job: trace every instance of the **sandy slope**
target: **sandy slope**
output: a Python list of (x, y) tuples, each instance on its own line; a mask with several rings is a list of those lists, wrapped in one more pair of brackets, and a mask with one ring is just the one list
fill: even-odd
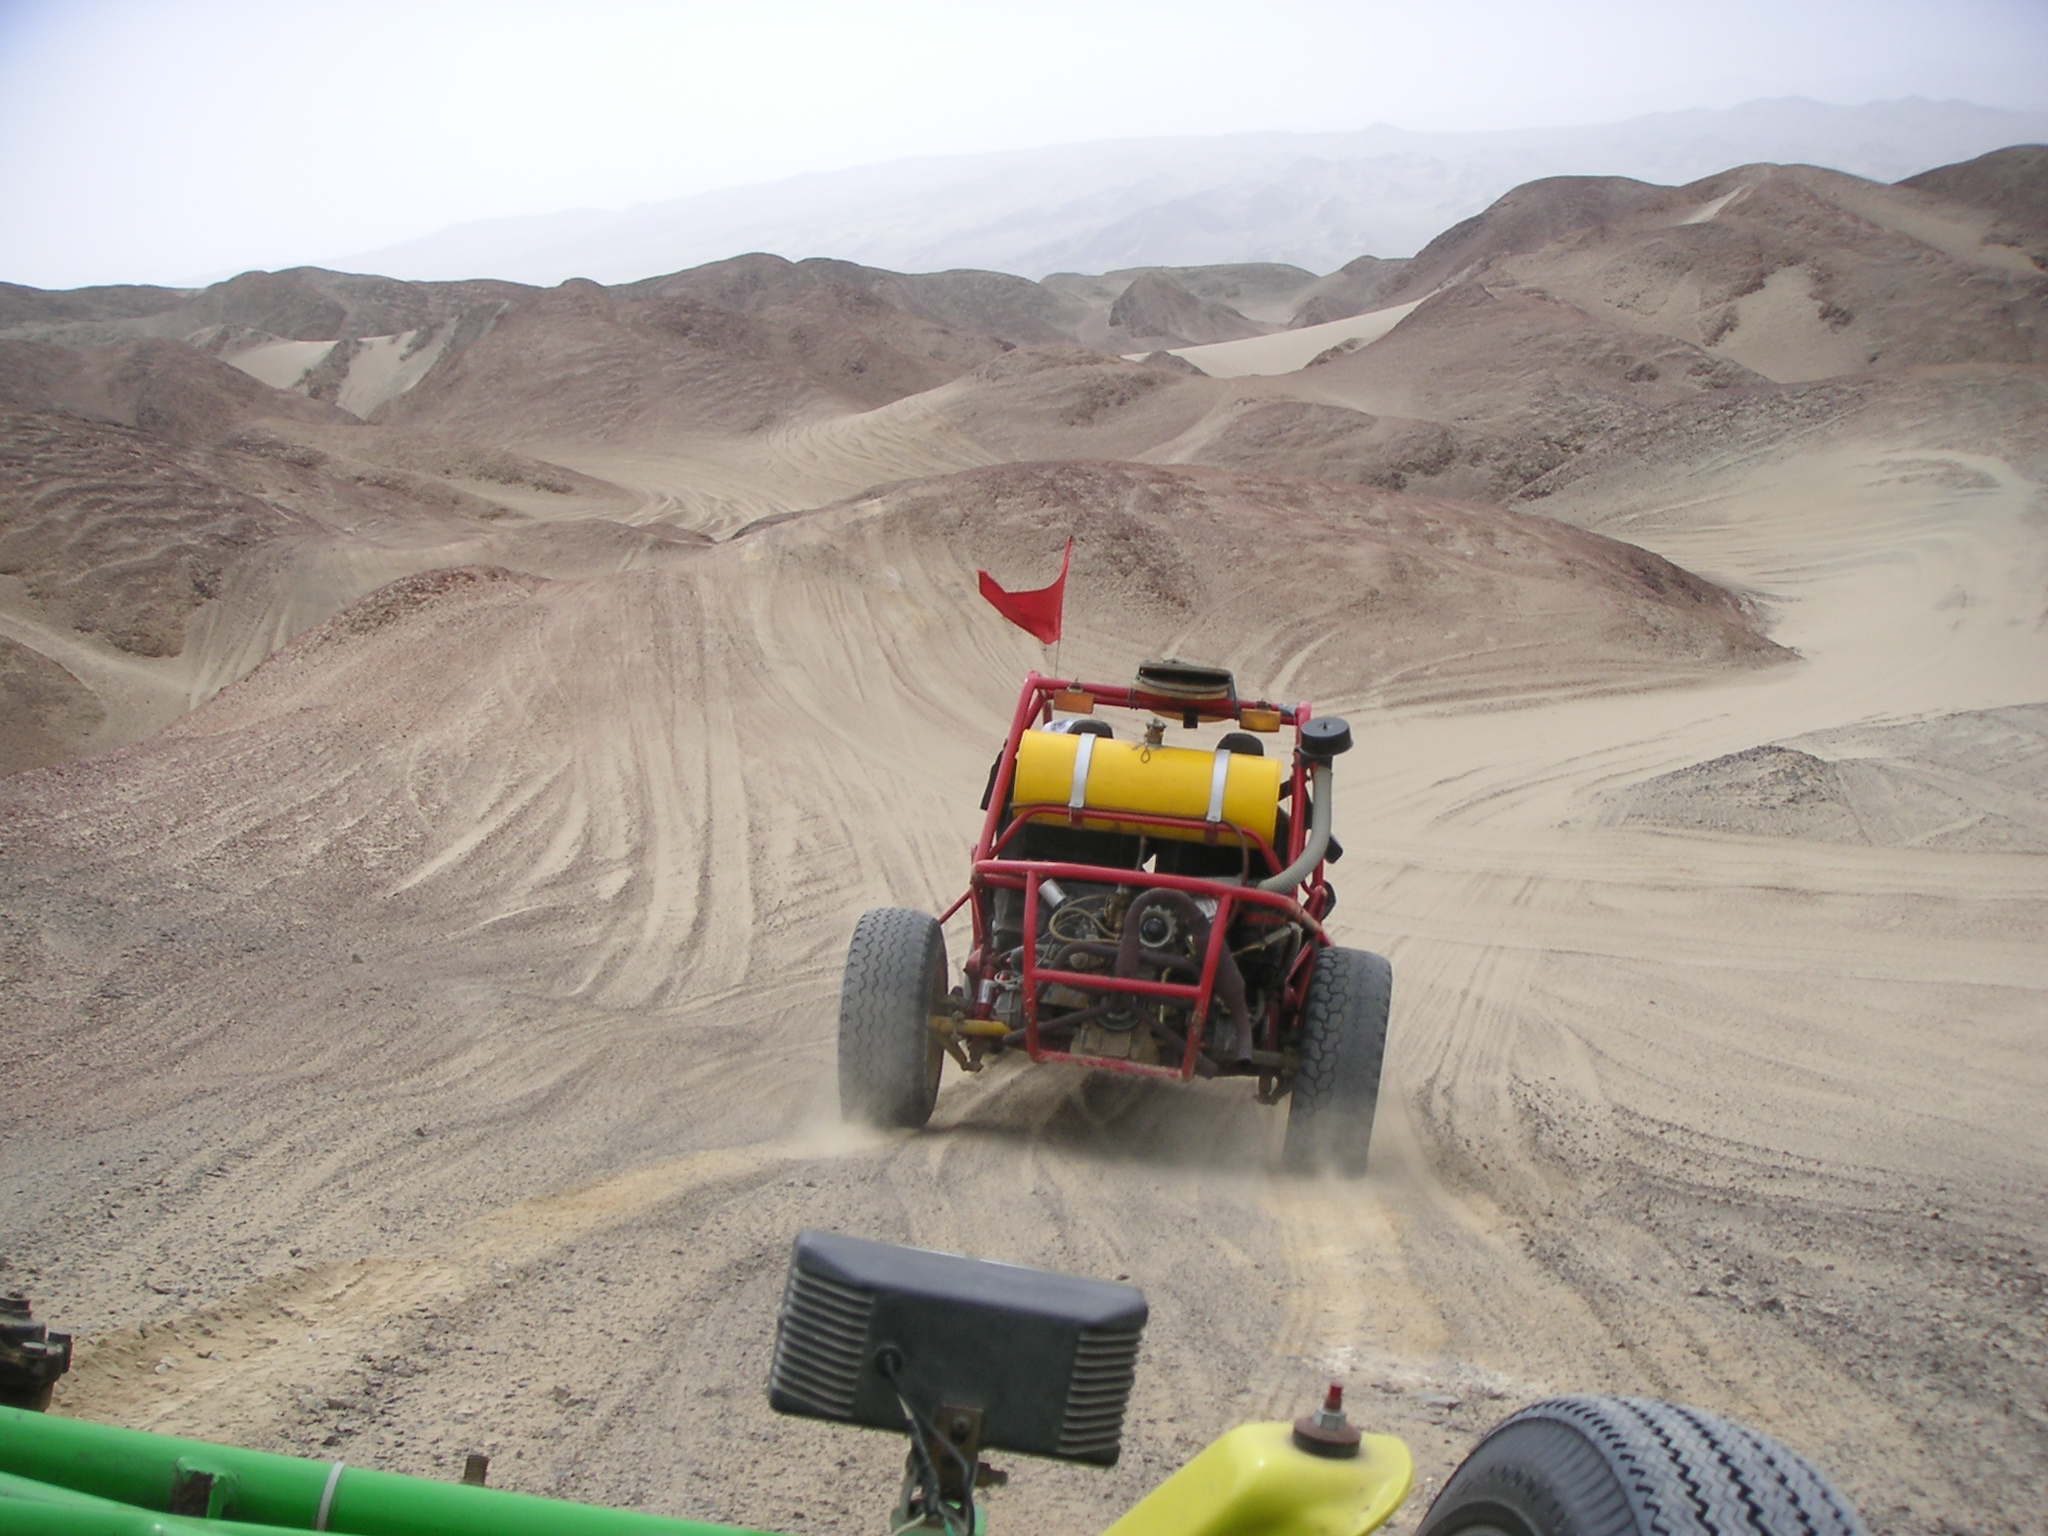
[(1261, 337), (1168, 349), (1214, 377), (1282, 374), (1301, 369), (1330, 349), (1376, 341), (1397, 326), (1421, 301), (1405, 304)]
[[(10, 1274), (93, 1340), (62, 1398), (67, 1410), (427, 1471), (486, 1448), (500, 1483), (814, 1531), (866, 1521), (885, 1495), (898, 1452), (882, 1440), (772, 1418), (759, 1392), (789, 1232), (808, 1223), (1135, 1279), (1155, 1305), (1126, 1463), (1108, 1475), (1025, 1465), (997, 1513), (1014, 1530), (1086, 1530), (1233, 1419), (1287, 1412), (1331, 1369), (1356, 1382), (1371, 1420), (1409, 1435), (1433, 1480), (1491, 1417), (1538, 1392), (1580, 1386), (1663, 1392), (1758, 1421), (1831, 1465), (1882, 1531), (2002, 1525), (2006, 1490), (2040, 1475), (2040, 1136), (2043, 873), (2029, 857), (1695, 836), (1597, 824), (1614, 789), (1769, 738), (1953, 704), (2018, 705), (2044, 693), (2029, 481), (1982, 455), (1931, 481), (1879, 442), (1796, 459), (1753, 454), (1622, 513), (1587, 486), (1572, 507), (1765, 593), (1805, 659), (1674, 690), (1555, 697), (1565, 636), (1600, 630), (1518, 599), (1474, 602), (1415, 572), (1384, 619), (1177, 603), (1181, 563), (1233, 527), (1146, 501), (1184, 482), (1118, 470), (1124, 490), (1011, 472), (782, 524), (657, 573), (561, 583), (511, 576), (422, 580), (320, 632), (145, 749), (7, 781), (10, 1052), (46, 1085), (12, 1112)], [(1115, 675), (1139, 649), (1200, 643), (1283, 690), (1356, 675), (1361, 749), (1343, 766), (1340, 933), (1392, 953), (1401, 981), (1378, 1171), (1360, 1187), (1294, 1185), (1268, 1173), (1279, 1118), (1221, 1085), (1174, 1092), (1004, 1067), (947, 1088), (929, 1134), (877, 1141), (840, 1130), (831, 1109), (830, 1008), (846, 926), (863, 905), (950, 897), (980, 773), (1029, 644), (975, 609), (973, 564), (1028, 576), (1074, 504), (1106, 509), (1083, 528), (1152, 553), (1121, 582), (1083, 540), (1072, 661)], [(1401, 695), (1408, 669), (1369, 662), (1374, 635), (1424, 639), (1438, 675), (1484, 656), (1481, 685)], [(1405, 602), (1534, 623), (1524, 645), (1406, 616)], [(1691, 644), (1612, 652), (1641, 681), (1700, 675)]]
[[(1204, 379), (1054, 344), (1002, 347), (972, 316), (1044, 321), (1043, 290), (751, 259), (613, 294), (582, 284), (519, 301), (368, 426), (162, 342), (91, 354), (0, 348), (0, 699), (39, 731), (8, 765), (132, 744), (0, 779), (0, 1054), (15, 1092), (0, 1111), (5, 1277), (86, 1338), (62, 1410), (440, 1475), (486, 1449), (498, 1484), (809, 1532), (870, 1526), (895, 1487), (898, 1446), (769, 1414), (760, 1391), (789, 1236), (807, 1223), (1137, 1281), (1154, 1305), (1123, 1465), (1108, 1474), (1025, 1464), (995, 1510), (1002, 1530), (1087, 1531), (1230, 1422), (1291, 1412), (1340, 1371), (1368, 1421), (1410, 1437), (1428, 1489), (1490, 1420), (1543, 1392), (1583, 1386), (1680, 1397), (1760, 1424), (1828, 1465), (1881, 1533), (2039, 1530), (2012, 1492), (2048, 1481), (2048, 1139), (2043, 1133), (2048, 693), (2048, 375), (2035, 363), (2024, 172), (2003, 162), (1906, 192), (1754, 167), (1681, 195), (1608, 185), (1516, 201), (1437, 248), (1462, 277), (1370, 344), (1293, 375)], [(1373, 1174), (1349, 1187), (1274, 1178), (1279, 1117), (1225, 1083), (1166, 1089), (1005, 1065), (947, 1086), (923, 1136), (851, 1134), (834, 1113), (831, 1018), (845, 936), (861, 908), (957, 895), (982, 774), (1033, 646), (973, 598), (972, 570), (1042, 580), (1068, 531), (1079, 536), (1065, 666), (1114, 679), (1143, 653), (1203, 654), (1353, 718), (1360, 746), (1340, 767), (1337, 934), (1392, 955), (1399, 983)], [(291, 332), (339, 305), (360, 339), (434, 322), (420, 295), (296, 280), (236, 290)], [(63, 318), (97, 327), (186, 297), (122, 290)]]

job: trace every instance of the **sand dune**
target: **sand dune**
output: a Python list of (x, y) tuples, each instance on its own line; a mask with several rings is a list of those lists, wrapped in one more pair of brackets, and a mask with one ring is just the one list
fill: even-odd
[(1028, 343), (1060, 342), (1075, 339), (1087, 307), (1046, 287), (1007, 273), (976, 271), (902, 274), (826, 258), (813, 258), (798, 262), (756, 253), (621, 287), (624, 298), (687, 298), (750, 315), (823, 287), (851, 288), (915, 317), (948, 328)]
[(1303, 290), (1290, 319), (1297, 326), (1315, 325), (1380, 308), (1382, 299), (1408, 267), (1408, 259), (1386, 259), (1368, 255), (1359, 257)]
[[(262, 385), (239, 371), (172, 342), (79, 352), (0, 342), (0, 635), (49, 665), (18, 658), (10, 668), (28, 755), (46, 761), (60, 739), (78, 750), (102, 750), (150, 735), (246, 673), (281, 645), (368, 591), (408, 573), (487, 558), (548, 574), (579, 574), (595, 560), (608, 571), (658, 554), (685, 533), (641, 533), (610, 521), (636, 504), (615, 487), (505, 452), (361, 427), (337, 409)], [(569, 514), (575, 526), (557, 533), (550, 520)]]
[(90, 346), (146, 336), (181, 338), (212, 327), (229, 326), (264, 332), (283, 340), (316, 340), (389, 334), (455, 320), (470, 312), (498, 308), (536, 290), (520, 284), (495, 281), (413, 283), (377, 276), (300, 268), (276, 273), (250, 272), (197, 291), (159, 288), (89, 289), (73, 294), (47, 294), (10, 285), (0, 316), (8, 335)]
[[(1314, 273), (1290, 264), (1260, 262), (1172, 268), (1127, 268), (1102, 274), (1104, 284), (1127, 283), (1153, 272), (1168, 277), (1198, 298), (1223, 305), (1254, 322), (1281, 326), (1297, 324), (1296, 313), (1306, 294), (1313, 292), (1320, 280)], [(1045, 287), (1056, 287), (1062, 275), (1057, 273), (1045, 279)]]
[(2043, 164), (2048, 161), (2048, 145), (2028, 144), (2002, 149), (1959, 164), (1940, 167), (1904, 180), (1897, 185), (1925, 192), (1948, 202), (1991, 213), (1993, 222), (1985, 238), (1989, 243), (2008, 244), (2022, 251), (2037, 269), (2048, 270), (2048, 196), (2044, 196)]
[(1428, 300), (1366, 348), (1328, 360), (1293, 387), (1299, 393), (1354, 409), (1522, 434), (1557, 444), (1592, 441), (1693, 395), (1762, 381), (1758, 374), (1675, 338), (1630, 330), (1532, 287), (1474, 281), (1459, 284)]
[(107, 712), (89, 688), (51, 656), (0, 633), (0, 710), (9, 723), (4, 746), (0, 746), (0, 775), (71, 759), (88, 754)]
[(1619, 821), (1755, 835), (1791, 836), (1819, 841), (2037, 854), (2048, 851), (2048, 704), (1939, 717), (1903, 725), (1846, 728), (1746, 750), (1653, 779), (1635, 788), (1620, 805)]
[(1329, 481), (1422, 491), (1492, 504), (1537, 480), (1567, 457), (1561, 447), (1530, 438), (1401, 417), (1378, 416), (1344, 407), (1288, 398), (1251, 398), (1229, 400), (1176, 438), (1147, 451), (1146, 458), (1162, 462), (1190, 462), (1245, 469), (1275, 467)]
[(1339, 355), (1385, 336), (1414, 310), (1419, 301), (1284, 331), (1274, 335), (1166, 349), (1199, 367), (1206, 375), (1228, 378), (1292, 373), (1332, 354)]
[(994, 340), (944, 330), (849, 289), (812, 290), (751, 316), (671, 297), (621, 301), (595, 285), (570, 283), (507, 313), (485, 337), (387, 407), (387, 419), (494, 442), (578, 438), (620, 444), (696, 429), (755, 432), (785, 418), (876, 405), (927, 389), (1000, 353)]
[[(900, 1445), (770, 1415), (759, 1393), (790, 1232), (808, 1224), (1138, 1281), (1154, 1307), (1122, 1464), (1107, 1473), (1029, 1463), (997, 1498), (1005, 1529), (1093, 1529), (1227, 1424), (1292, 1413), (1334, 1372), (1367, 1422), (1410, 1439), (1428, 1492), (1491, 1420), (1558, 1389), (1657, 1393), (1753, 1421), (1822, 1462), (1881, 1532), (2024, 1529), (2011, 1495), (2048, 1477), (2042, 1316), (2048, 655), (2048, 368), (2034, 358), (2039, 279), (2021, 270), (2038, 160), (2012, 153), (1896, 188), (1754, 166), (1683, 189), (1539, 184), (1440, 244), (1428, 296), (1371, 342), (1294, 372), (1211, 378), (1109, 356), (1074, 340), (1126, 290), (746, 258), (641, 284), (421, 299), (299, 275), (219, 305), (206, 346), (354, 346), (349, 368), (280, 391), (196, 348), (123, 330), (193, 301), (144, 290), (0, 300), (44, 339), (0, 348), (0, 783), (0, 1057), (15, 1082), (0, 1137), (7, 1278), (83, 1339), (60, 1411), (445, 1476), (483, 1449), (499, 1485), (797, 1531), (874, 1520), (901, 1475)], [(1347, 1186), (1276, 1178), (1279, 1115), (1222, 1082), (1175, 1088), (1003, 1064), (947, 1083), (926, 1134), (873, 1138), (837, 1121), (830, 1026), (845, 939), (859, 910), (956, 896), (988, 758), (1035, 646), (973, 595), (977, 566), (1021, 587), (1049, 578), (1066, 535), (1077, 539), (1061, 668), (1116, 679), (1144, 654), (1200, 655), (1352, 719), (1359, 747), (1339, 764), (1336, 937), (1390, 954), (1399, 980), (1372, 1174)], [(441, 324), (461, 327), (416, 384), (359, 413), (308, 395), (345, 389)], [(1275, 325), (1282, 276), (1176, 276), (1184, 293)]]
[(1623, 177), (1554, 177), (1527, 183), (1507, 193), (1482, 212), (1444, 231), (1409, 260), (1384, 295), (1414, 300), (1458, 280), (1487, 270), (1505, 257), (1535, 251), (1578, 231), (1618, 224), (1645, 206), (1659, 202), (1666, 189)]
[(1159, 350), (1196, 343), (1229, 341), (1259, 335), (1267, 329), (1224, 304), (1200, 298), (1163, 273), (1149, 273), (1135, 279), (1114, 301), (1107, 317), (1111, 338), (1126, 338), (1124, 344), (1144, 350)]
[(1734, 171), (1659, 196), (1629, 217), (1524, 256), (1511, 256), (1493, 269), (1511, 280), (1535, 286), (1615, 323), (1693, 342), (1781, 382), (1916, 364), (2040, 360), (2041, 318), (2048, 303), (2048, 278), (2015, 248), (1990, 238), (1992, 216), (1910, 190), (1885, 187), (1809, 167), (1755, 167)]

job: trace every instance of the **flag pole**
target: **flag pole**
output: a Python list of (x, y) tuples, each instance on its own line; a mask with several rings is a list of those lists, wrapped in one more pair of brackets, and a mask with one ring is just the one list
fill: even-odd
[(1063, 612), (1064, 602), (1064, 586), (1071, 558), (1073, 539), (1070, 533), (1066, 543), (1063, 554), (1061, 572), (1058, 579), (1061, 589), (1062, 624), (1054, 642), (1055, 650), (1053, 669), (1055, 677), (1065, 681), (1061, 676), (1060, 660), (1064, 636)]

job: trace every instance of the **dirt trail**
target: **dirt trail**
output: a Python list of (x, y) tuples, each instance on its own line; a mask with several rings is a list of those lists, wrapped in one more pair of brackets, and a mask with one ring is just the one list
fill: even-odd
[[(1686, 687), (1554, 695), (1555, 655), (1510, 653), (1480, 698), (1384, 706), (1397, 676), (1344, 700), (1361, 745), (1340, 767), (1337, 935), (1393, 957), (1396, 1019), (1372, 1176), (1354, 1186), (1272, 1176), (1281, 1118), (1227, 1083), (1175, 1089), (1006, 1064), (946, 1086), (927, 1134), (876, 1138), (837, 1124), (830, 1026), (846, 932), (867, 905), (940, 906), (957, 893), (986, 761), (1034, 646), (972, 606), (969, 554), (877, 523), (828, 537), (792, 528), (664, 567), (580, 581), (486, 580), (441, 633), (463, 667), (411, 668), (403, 611), (344, 653), (289, 653), (117, 768), (74, 764), (55, 785), (119, 783), (86, 826), (12, 806), (37, 855), (6, 872), (10, 1071), (36, 1065), (45, 1093), (13, 1109), (0, 1166), (17, 1192), (0, 1246), (42, 1310), (86, 1335), (63, 1411), (443, 1476), (483, 1449), (500, 1485), (796, 1531), (852, 1530), (881, 1518), (901, 1461), (889, 1441), (770, 1415), (762, 1386), (790, 1235), (808, 1224), (1135, 1281), (1154, 1305), (1122, 1465), (1108, 1473), (1020, 1463), (994, 1514), (1012, 1532), (1093, 1530), (1233, 1421), (1292, 1413), (1333, 1371), (1351, 1380), (1362, 1419), (1410, 1438), (1424, 1483), (1400, 1530), (1484, 1426), (1537, 1394), (1584, 1387), (1670, 1395), (1756, 1422), (1829, 1466), (1880, 1532), (2029, 1529), (2010, 1494), (2048, 1476), (2043, 1299), (2048, 874), (2037, 857), (1687, 834), (1602, 823), (1603, 798), (1658, 773), (1786, 735), (2048, 698), (2033, 485), (2003, 461), (1953, 456), (1929, 468), (1878, 442), (1790, 460), (1735, 460), (1653, 497), (1560, 499), (1555, 509), (1757, 593), (1804, 660)], [(1291, 688), (1365, 631), (1315, 639), (1224, 602), (1228, 633), (1209, 636), (1251, 686)], [(1119, 676), (1150, 619), (1071, 640), (1069, 666)], [(403, 739), (379, 739), (349, 699), (404, 701)], [(225, 788), (167, 825), (150, 821), (196, 773)], [(634, 461), (610, 472), (654, 497), (686, 493)]]

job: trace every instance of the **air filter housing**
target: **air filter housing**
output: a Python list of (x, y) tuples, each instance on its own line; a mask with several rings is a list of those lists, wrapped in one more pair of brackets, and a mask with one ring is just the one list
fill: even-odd
[[(898, 1393), (923, 1417), (946, 1406), (981, 1410), (980, 1445), (1026, 1454), (1107, 1465), (1115, 1463), (1147, 1307), (1142, 1293), (1130, 1286), (807, 1230), (797, 1236), (779, 1321), (768, 1396), (775, 1411), (908, 1433)], [(881, 1361), (894, 1365), (895, 1381), (885, 1374)]]

